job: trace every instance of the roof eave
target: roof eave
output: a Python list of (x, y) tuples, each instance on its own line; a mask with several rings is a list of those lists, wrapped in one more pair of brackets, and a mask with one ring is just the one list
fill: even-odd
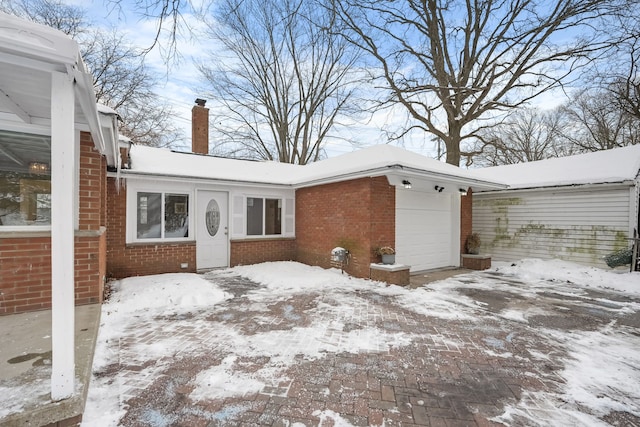
[(467, 187), (471, 187), (474, 191), (477, 189), (505, 189), (509, 186), (505, 184), (473, 178), (463, 177), (457, 175), (406, 166), (401, 164), (392, 164), (383, 167), (379, 167), (321, 178), (307, 180), (303, 180), (294, 184), (294, 188), (302, 188), (326, 184), (361, 178), (381, 176), (387, 176), (393, 174), (398, 174), (408, 177), (417, 177), (452, 183)]
[(505, 194), (517, 191), (528, 192), (534, 191), (555, 190), (585, 189), (596, 188), (623, 187), (632, 187), (638, 185), (636, 181), (624, 179), (626, 180), (604, 182), (588, 183), (564, 184), (540, 186), (524, 187), (510, 187), (500, 190), (491, 190), (481, 191), (482, 194)]
[[(179, 180), (187, 182), (196, 182), (217, 183), (236, 186), (257, 186), (275, 188), (293, 188), (292, 183), (282, 183), (253, 180), (243, 180), (207, 177), (192, 175), (164, 174), (160, 174), (152, 172), (145, 172), (128, 169), (120, 169), (120, 178), (129, 178), (148, 179), (152, 178), (155, 180), (161, 179), (174, 180)], [(116, 177), (115, 173), (111, 173), (108, 176)]]

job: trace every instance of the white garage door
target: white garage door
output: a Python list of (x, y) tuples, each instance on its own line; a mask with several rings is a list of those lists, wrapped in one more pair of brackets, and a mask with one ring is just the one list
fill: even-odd
[[(459, 204), (454, 202), (452, 194), (438, 194), (401, 189), (396, 190), (396, 262), (412, 266), (410, 271), (416, 271), (458, 265), (460, 260), (455, 260), (453, 255), (458, 251), (459, 243)], [(458, 207), (458, 212), (454, 212), (454, 205)]]

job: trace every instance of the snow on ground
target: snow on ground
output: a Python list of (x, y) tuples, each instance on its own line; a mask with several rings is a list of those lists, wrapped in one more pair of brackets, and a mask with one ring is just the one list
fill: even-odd
[[(220, 363), (200, 372), (193, 382), (195, 388), (189, 397), (195, 400), (242, 396), (286, 381), (283, 373), (299, 356), (309, 360), (321, 358), (327, 352), (381, 352), (410, 344), (416, 336), (369, 327), (345, 332), (345, 324), (367, 315), (372, 305), (359, 292), (391, 300), (416, 313), (445, 319), (472, 320), (482, 316), (523, 323), (545, 311), (535, 308), (519, 309), (514, 307), (493, 312), (482, 302), (462, 293), (460, 289), (501, 290), (533, 299), (539, 294), (551, 292), (570, 295), (574, 298), (588, 298), (587, 289), (612, 289), (621, 294), (640, 295), (640, 274), (605, 271), (559, 261), (524, 260), (514, 264), (499, 264), (490, 271), (457, 276), (416, 290), (351, 277), (336, 270), (327, 270), (292, 262), (277, 262), (231, 268), (217, 275), (241, 275), (264, 286), (246, 293), (249, 302), (244, 309), (258, 320), (266, 305), (281, 304), (284, 317), (297, 315), (287, 310), (287, 300), (295, 295), (318, 293), (323, 294), (322, 301), (309, 311), (319, 319), (308, 325), (249, 334), (221, 322), (220, 327), (192, 314), (217, 309), (231, 296), (213, 282), (193, 274), (171, 274), (123, 279), (114, 287), (111, 300), (104, 305), (94, 364), (94, 372), (83, 422), (85, 426), (114, 426), (127, 410), (118, 399), (128, 379), (100, 374), (121, 363), (140, 364), (141, 375), (149, 380), (160, 373), (164, 365), (182, 352), (203, 352), (208, 344), (227, 355)], [(620, 410), (640, 416), (640, 336), (610, 326), (594, 331), (535, 330), (564, 345), (568, 355), (562, 376), (566, 382), (561, 393), (523, 393), (521, 401), (506, 407), (505, 413), (495, 420), (507, 423), (526, 418), (532, 425), (541, 422), (530, 418), (531, 408), (548, 406), (552, 424), (578, 420), (586, 424), (599, 425), (597, 416)], [(191, 327), (215, 329), (211, 334), (215, 340), (198, 347), (186, 345), (175, 332), (187, 324)], [(134, 329), (140, 337), (154, 333), (158, 318), (166, 319), (168, 315), (172, 322), (161, 322), (163, 338), (148, 345), (143, 338), (134, 342), (121, 341), (125, 331)], [(250, 374), (238, 368), (243, 359), (263, 356), (270, 361)], [(603, 310), (609, 304), (629, 313), (640, 311), (637, 301), (603, 301)], [(335, 425), (350, 425), (338, 414), (326, 411), (316, 414), (322, 419), (331, 419)], [(497, 340), (495, 356), (509, 357)], [(330, 343), (323, 338), (334, 331), (341, 339)], [(531, 348), (530, 355), (535, 358), (549, 357)], [(592, 408), (593, 416), (578, 410), (581, 406)], [(284, 341), (290, 344), (276, 348), (272, 343)], [(496, 281), (494, 277), (507, 277), (507, 282)], [(121, 361), (123, 354), (131, 359)], [(447, 342), (454, 347), (459, 343)]]
[(0, 420), (5, 417), (12, 414), (18, 413), (23, 411), (25, 407), (32, 407), (34, 400), (39, 399), (44, 402), (48, 402), (51, 391), (51, 387), (50, 374), (45, 379), (35, 382), (20, 383), (12, 382), (4, 386), (0, 386), (0, 396), (10, 396), (13, 398), (5, 399), (1, 399), (0, 408)]
[(574, 263), (558, 260), (525, 259), (514, 263), (493, 263), (493, 270), (517, 276), (520, 280), (529, 281), (541, 281), (564, 282), (581, 286), (614, 290), (632, 294), (640, 295), (640, 272), (631, 273), (627, 270), (605, 270), (593, 267), (580, 266)]
[[(214, 284), (204, 279), (200, 275), (189, 273), (177, 273), (129, 278), (113, 283), (111, 299), (103, 304), (100, 327), (94, 357), (93, 368), (94, 374), (120, 362), (119, 358), (124, 344), (121, 339), (127, 329), (139, 327), (144, 324), (147, 329), (151, 329), (154, 317), (171, 315), (176, 316), (213, 307), (231, 296), (221, 290)], [(116, 425), (125, 412), (119, 403), (117, 398), (123, 379), (114, 382), (94, 377), (90, 386), (90, 392), (83, 422), (87, 425), (103, 426)], [(136, 361), (142, 364), (146, 361), (160, 359), (176, 353), (183, 344), (179, 338), (167, 333), (167, 339), (151, 345), (139, 344), (131, 349), (131, 363)], [(143, 370), (150, 377), (161, 371), (163, 364)]]

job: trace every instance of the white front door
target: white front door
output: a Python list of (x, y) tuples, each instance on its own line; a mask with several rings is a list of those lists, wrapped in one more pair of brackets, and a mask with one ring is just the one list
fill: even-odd
[(205, 269), (228, 266), (228, 222), (227, 193), (208, 191), (198, 191), (197, 196), (196, 257), (197, 269)]

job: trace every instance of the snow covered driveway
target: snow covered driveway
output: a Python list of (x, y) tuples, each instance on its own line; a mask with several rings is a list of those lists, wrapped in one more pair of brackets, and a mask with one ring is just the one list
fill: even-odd
[(205, 275), (175, 274), (126, 279), (117, 283), (110, 301), (104, 305), (92, 379), (83, 426), (207, 426), (226, 425), (321, 426), (554, 425), (640, 425), (640, 274), (606, 272), (555, 261), (525, 260), (513, 266), (502, 265), (488, 271), (461, 275), (414, 290), (343, 276), (340, 272), (294, 263), (269, 263), (212, 272)]

